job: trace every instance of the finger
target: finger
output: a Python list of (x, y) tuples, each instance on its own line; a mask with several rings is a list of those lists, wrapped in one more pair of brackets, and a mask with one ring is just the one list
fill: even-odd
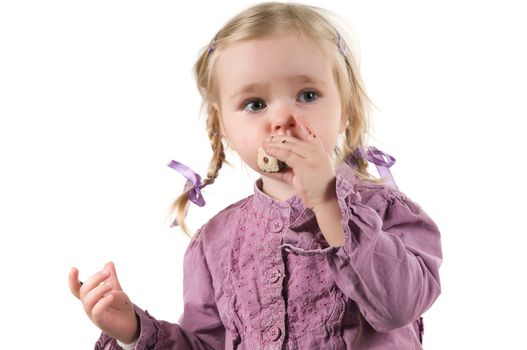
[(285, 182), (291, 185), (295, 175), (294, 171), (292, 167), (287, 167), (279, 172), (274, 173), (270, 172), (266, 172), (265, 175), (267, 177), (273, 178), (280, 181)]
[(114, 297), (112, 293), (110, 293), (105, 296), (97, 301), (91, 310), (90, 315), (92, 317), (93, 321), (97, 323), (101, 321), (102, 317), (107, 310), (107, 309), (111, 307), (112, 302), (114, 301)]
[(295, 117), (295, 120), (301, 132), (301, 136), (302, 140), (308, 142), (312, 142), (313, 140), (313, 135), (314, 133), (306, 126), (304, 118), (297, 116), (299, 117)]
[(79, 270), (74, 267), (73, 266), (70, 270), (69, 277), (69, 287), (71, 292), (76, 298), (80, 299), (80, 289), (81, 285), (79, 280), (78, 278)]
[(110, 293), (112, 289), (112, 284), (108, 282), (109, 283), (104, 283), (91, 290), (83, 299), (83, 304), (86, 312), (90, 315), (92, 312), (92, 310), (96, 303)]
[(304, 117), (298, 116), (294, 116), (295, 120), (300, 127), (304, 132), (303, 131), (304, 141), (306, 141), (312, 143), (321, 143), (320, 139), (316, 131), (312, 126)]
[(126, 310), (130, 310), (134, 309), (132, 303), (128, 297), (123, 291), (113, 290), (110, 292), (113, 296), (114, 303), (112, 304), (112, 308), (113, 308), (125, 311)]
[(306, 160), (306, 158), (296, 153), (291, 150), (294, 146), (284, 146), (284, 144), (280, 144), (280, 146), (276, 146), (267, 145), (263, 147), (266, 153), (284, 162), (292, 168), (297, 168), (301, 166), (301, 162)]
[[(291, 138), (286, 136), (281, 136), (279, 137), (273, 138), (273, 140), (269, 142), (265, 142), (263, 146), (264, 150), (269, 154), (276, 157), (281, 160), (287, 162), (285, 159), (279, 157), (284, 156), (287, 154), (284, 152), (289, 152), (294, 154), (301, 158), (306, 159), (313, 151), (312, 146), (305, 142), (291, 141)], [(275, 153), (280, 152), (280, 156)]]
[[(264, 144), (268, 144), (274, 146), (280, 146), (280, 144), (283, 144), (287, 146), (291, 146), (292, 145), (297, 147), (295, 149), (299, 150), (303, 147), (309, 146), (312, 145), (308, 142), (304, 141), (301, 139), (296, 137), (284, 135), (273, 135), (265, 141), (264, 140)], [(305, 154), (307, 152), (304, 152), (300, 151), (299, 153)]]
[(112, 290), (96, 302), (91, 311), (93, 315), (99, 315), (111, 308), (121, 311), (129, 311), (133, 312), (134, 308), (132, 303), (124, 292), (115, 290)]
[(105, 264), (104, 269), (105, 270), (109, 271), (110, 273), (109, 281), (115, 286), (115, 289), (120, 290), (122, 290), (122, 288), (117, 277), (117, 275), (115, 267), (113, 263), (114, 262), (109, 262)]
[(297, 138), (293, 136), (283, 135), (273, 135), (264, 141), (264, 143), (275, 143), (273, 142), (279, 143), (277, 142), (285, 143), (300, 144), (305, 143), (299, 138)]
[(85, 295), (90, 291), (108, 279), (110, 275), (110, 272), (106, 270), (103, 270), (96, 273), (87, 279), (80, 287), (80, 296), (81, 300), (84, 299)]

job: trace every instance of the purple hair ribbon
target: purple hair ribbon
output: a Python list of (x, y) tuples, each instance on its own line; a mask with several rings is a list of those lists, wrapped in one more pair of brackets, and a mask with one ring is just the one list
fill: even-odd
[[(365, 151), (359, 147), (354, 153), (361, 158), (366, 160), (376, 165), (377, 170), (381, 178), (385, 179), (386, 184), (395, 188), (395, 189), (399, 189), (398, 188), (389, 169), (397, 161), (394, 157), (384, 152), (383, 152), (372, 146), (371, 146)], [(357, 165), (351, 157), (347, 160), (347, 163), (355, 167)]]
[(201, 207), (205, 206), (205, 201), (201, 193), (201, 189), (203, 186), (200, 176), (187, 166), (179, 162), (173, 160), (167, 165), (171, 168), (177, 171), (183, 175), (187, 180), (185, 187), (185, 192), (187, 190), (190, 201)]
[(214, 53), (215, 47), (215, 42), (217, 39), (218, 35), (216, 35), (209, 44), (207, 51), (208, 55), (210, 55), (213, 51)]

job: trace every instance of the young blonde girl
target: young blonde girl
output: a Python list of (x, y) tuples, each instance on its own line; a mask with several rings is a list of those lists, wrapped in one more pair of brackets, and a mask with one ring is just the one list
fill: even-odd
[[(225, 160), (224, 145), (232, 148), (245, 163), (261, 175), (254, 185), (254, 194), (227, 207), (202, 226), (191, 239), (184, 258), (184, 311), (177, 324), (160, 321), (133, 304), (120, 287), (114, 266), (110, 263), (83, 283), (78, 282), (78, 271), (73, 268), (69, 278), (71, 292), (80, 299), (88, 316), (103, 331), (95, 349), (210, 349), (422, 349), (423, 324), (421, 315), (431, 306), (440, 293), (439, 268), (442, 260), (439, 229), (422, 208), (397, 189), (388, 170), (394, 159), (371, 147), (366, 149), (368, 100), (354, 59), (342, 31), (324, 10), (300, 4), (262, 3), (243, 11), (227, 23), (203, 51), (195, 66), (196, 79), (207, 113), (207, 128), (213, 152), (209, 170), (204, 180), (183, 164), (174, 161), (169, 164), (189, 179), (184, 192), (174, 204), (178, 224), (190, 235), (183, 217), (190, 201), (204, 206), (201, 189), (214, 182)], [(258, 167), (256, 153), (261, 146), (269, 156), (286, 163), (287, 167), (278, 173), (267, 173)], [(375, 163), (385, 179), (376, 180), (367, 171), (368, 161)]]

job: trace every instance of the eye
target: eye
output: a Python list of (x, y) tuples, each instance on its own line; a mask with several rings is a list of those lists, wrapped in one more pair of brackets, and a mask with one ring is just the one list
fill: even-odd
[(266, 107), (265, 103), (261, 100), (257, 99), (253, 99), (246, 102), (243, 105), (244, 110), (248, 110), (250, 112), (255, 112), (260, 110)]
[(300, 99), (303, 95), (304, 96), (306, 100), (305, 102), (311, 102), (319, 98), (320, 96), (318, 92), (314, 90), (305, 90), (300, 93)]

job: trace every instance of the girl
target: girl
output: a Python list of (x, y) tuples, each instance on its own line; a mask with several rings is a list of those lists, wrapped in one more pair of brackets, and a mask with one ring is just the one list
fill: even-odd
[[(177, 324), (160, 321), (131, 302), (120, 286), (114, 266), (110, 263), (83, 283), (78, 282), (78, 270), (72, 269), (69, 280), (72, 293), (80, 299), (89, 317), (103, 331), (97, 349), (188, 349), (422, 349), (422, 315), (440, 295), (439, 268), (442, 260), (439, 229), (425, 212), (391, 183), (376, 179), (367, 173), (367, 160), (390, 166), (373, 158), (377, 150), (363, 151), (367, 129), (366, 111), (368, 102), (355, 61), (339, 29), (322, 9), (297, 4), (263, 3), (243, 11), (224, 26), (200, 56), (195, 66), (196, 79), (207, 110), (207, 128), (214, 155), (205, 181), (177, 161), (170, 164), (189, 178), (188, 186), (174, 204), (179, 225), (187, 232), (184, 215), (189, 200), (203, 206), (200, 189), (214, 182), (225, 158), (224, 144), (234, 150), (245, 163), (261, 175), (254, 185), (254, 194), (224, 209), (198, 230), (187, 248), (184, 259), (184, 311)], [(280, 172), (270, 173), (258, 168), (257, 153), (262, 146), (268, 160), (275, 158), (287, 165)]]

